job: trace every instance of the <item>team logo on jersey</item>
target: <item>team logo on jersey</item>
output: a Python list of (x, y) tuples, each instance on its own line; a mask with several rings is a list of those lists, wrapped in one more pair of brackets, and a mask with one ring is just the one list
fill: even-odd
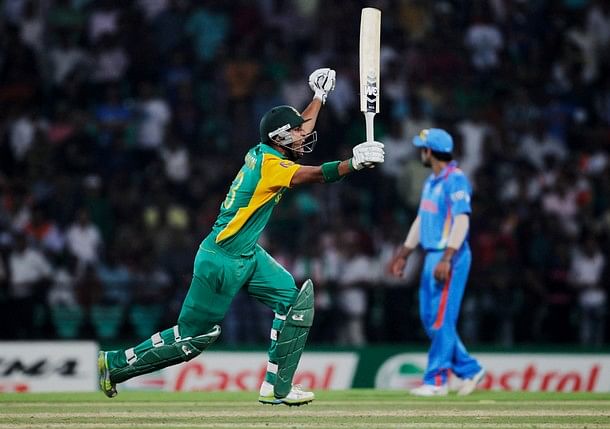
[(460, 190), (451, 194), (450, 197), (453, 202), (455, 202), (463, 200), (467, 202), (470, 202), (470, 198), (469, 194), (465, 191), (464, 190)]
[(288, 168), (294, 165), (295, 165), (295, 163), (291, 161), (282, 161), (278, 164), (281, 166), (285, 168)]

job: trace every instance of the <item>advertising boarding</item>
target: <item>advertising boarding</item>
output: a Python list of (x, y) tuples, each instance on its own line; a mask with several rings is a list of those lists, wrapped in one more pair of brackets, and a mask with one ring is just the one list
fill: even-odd
[(40, 341), (38, 342), (0, 342), (0, 392), (46, 392), (69, 391), (94, 391), (97, 387), (97, 358), (98, 346), (96, 342), (82, 341)]

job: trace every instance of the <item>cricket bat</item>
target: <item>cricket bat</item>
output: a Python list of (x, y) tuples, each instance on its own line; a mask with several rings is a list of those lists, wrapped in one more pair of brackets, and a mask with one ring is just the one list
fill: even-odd
[(375, 8), (363, 8), (361, 12), (359, 54), (360, 90), (360, 110), (364, 113), (366, 128), (366, 142), (374, 142), (374, 115), (379, 112), (380, 80), (380, 41), (381, 11)]

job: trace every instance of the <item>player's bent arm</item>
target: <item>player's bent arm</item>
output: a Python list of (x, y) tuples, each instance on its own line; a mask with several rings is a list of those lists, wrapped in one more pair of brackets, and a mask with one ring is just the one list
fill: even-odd
[(468, 214), (460, 214), (455, 217), (449, 236), (447, 246), (441, 259), (444, 262), (451, 262), (454, 255), (462, 245), (465, 239), (469, 229), (469, 221), (470, 219)]
[[(344, 161), (332, 163), (326, 163), (329, 167), (324, 167), (324, 165), (318, 166), (301, 166), (294, 174), (290, 183), (291, 187), (303, 184), (312, 183), (325, 183), (335, 181), (333, 180), (328, 180), (328, 174), (325, 176), (324, 168), (335, 169), (338, 175), (337, 179), (346, 175), (353, 171), (350, 165), (350, 160), (344, 160)], [(330, 165), (331, 164), (336, 164), (336, 166)]]
[(421, 218), (418, 214), (413, 222), (411, 226), (407, 236), (404, 243), (404, 247), (413, 249), (419, 245), (420, 241)]
[(292, 186), (308, 183), (330, 183), (338, 181), (344, 176), (354, 171), (360, 170), (366, 167), (372, 167), (384, 162), (384, 144), (374, 141), (372, 142), (364, 142), (357, 145), (352, 149), (353, 157), (347, 160), (327, 162), (319, 166), (301, 166), (293, 175), (290, 184)]
[(420, 235), (421, 223), (420, 216), (417, 216), (413, 222), (410, 228), (406, 238), (403, 244), (400, 248), (398, 252), (397, 257), (407, 259), (414, 249), (419, 245), (420, 241)]
[(308, 134), (314, 130), (318, 115), (322, 106), (321, 100), (315, 97), (303, 111), (301, 115), (306, 121), (301, 125), (302, 129)]

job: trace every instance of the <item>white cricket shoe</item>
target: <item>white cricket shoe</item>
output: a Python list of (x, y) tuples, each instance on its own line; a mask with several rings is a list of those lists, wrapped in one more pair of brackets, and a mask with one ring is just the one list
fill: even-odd
[(423, 396), (427, 397), (434, 396), (446, 396), (449, 390), (447, 383), (439, 386), (428, 384), (423, 384), (420, 386), (410, 390), (410, 394), (416, 396)]
[(274, 387), (266, 381), (264, 381), (261, 386), (259, 393), (259, 402), (272, 405), (283, 404), (290, 406), (300, 406), (311, 402), (316, 398), (313, 392), (303, 391), (300, 385), (293, 385), (289, 393), (284, 397), (280, 398), (276, 398), (274, 394)]
[(473, 377), (468, 379), (464, 379), (462, 385), (458, 391), (457, 394), (461, 396), (465, 396), (470, 394), (476, 389), (477, 385), (481, 382), (484, 377), (485, 373), (485, 369), (481, 368), (479, 372), (476, 373)]

